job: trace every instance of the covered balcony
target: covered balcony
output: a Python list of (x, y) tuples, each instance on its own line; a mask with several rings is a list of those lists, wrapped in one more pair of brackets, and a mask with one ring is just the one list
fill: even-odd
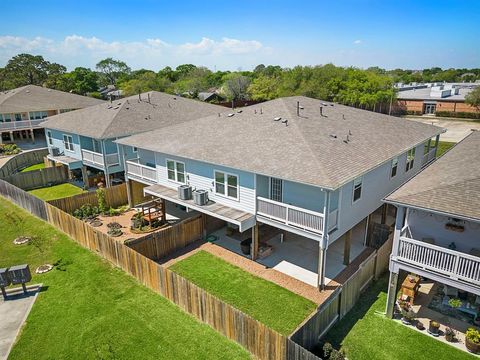
[(39, 124), (45, 120), (43, 119), (36, 119), (32, 120), (24, 120), (16, 121), (0, 122), (0, 130), (3, 131), (15, 131), (19, 130), (34, 129), (41, 128), (43, 127)]
[(134, 180), (147, 184), (153, 184), (157, 183), (157, 169), (153, 166), (145, 164), (141, 164), (139, 160), (130, 160), (126, 161), (126, 170), (128, 177)]
[(87, 165), (103, 169), (106, 167), (119, 164), (119, 154), (115, 153), (107, 154), (105, 155), (101, 153), (89, 150), (83, 149), (81, 151), (82, 155), (82, 159), (85, 165)]

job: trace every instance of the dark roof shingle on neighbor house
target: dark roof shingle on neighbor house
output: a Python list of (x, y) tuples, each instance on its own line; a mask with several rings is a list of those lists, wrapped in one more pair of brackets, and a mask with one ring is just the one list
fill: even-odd
[(28, 85), (14, 89), (0, 92), (0, 113), (15, 113), (31, 111), (40, 111), (66, 109), (79, 109), (103, 103), (102, 100), (70, 93), (33, 85)]
[[(328, 103), (307, 97), (286, 97), (250, 106), (237, 111), (225, 109), (220, 116), (215, 115), (168, 127), (153, 132), (140, 134), (117, 141), (120, 143), (158, 152), (231, 167), (233, 168), (318, 186), (329, 189), (334, 189), (416, 145), (442, 132), (441, 128), (337, 104)], [(297, 116), (297, 101), (301, 105)]]
[(480, 220), (480, 132), (474, 131), (444, 155), (387, 197), (385, 201), (390, 203), (429, 210), (466, 218)]
[(139, 133), (186, 121), (219, 113), (226, 108), (215, 105), (155, 91), (150, 92), (96, 105), (91, 107), (50, 117), (43, 123), (44, 127), (82, 135), (99, 139), (115, 138)]

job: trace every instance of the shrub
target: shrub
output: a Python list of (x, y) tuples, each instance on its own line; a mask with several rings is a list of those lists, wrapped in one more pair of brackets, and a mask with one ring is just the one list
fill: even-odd
[(106, 193), (104, 188), (100, 188), (96, 190), (96, 194), (98, 203), (98, 206), (100, 213), (104, 214), (105, 213), (107, 209), (106, 204)]
[(20, 153), (22, 150), (15, 144), (0, 144), (0, 155), (14, 155)]
[(118, 229), (122, 228), (122, 225), (117, 222), (111, 222), (107, 224), (107, 227), (110, 229)]
[(98, 207), (90, 205), (91, 204), (84, 204), (78, 209), (77, 209), (73, 212), (73, 216), (74, 216), (80, 219), (86, 219), (98, 216), (100, 212)]
[(465, 337), (472, 342), (476, 344), (480, 344), (480, 333), (477, 329), (473, 328), (468, 328), (465, 334)]
[(439, 117), (446, 117), (459, 118), (476, 119), (480, 119), (480, 113), (468, 112), (459, 112), (441, 111), (436, 111), (435, 115)]

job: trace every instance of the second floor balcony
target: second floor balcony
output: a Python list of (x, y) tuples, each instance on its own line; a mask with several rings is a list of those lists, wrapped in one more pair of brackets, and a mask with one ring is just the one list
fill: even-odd
[(118, 165), (119, 163), (119, 154), (117, 153), (108, 154), (104, 154), (84, 149), (81, 150), (82, 155), (82, 159), (85, 165), (90, 165), (95, 167), (104, 168), (109, 166)]
[(42, 128), (41, 123), (45, 120), (43, 119), (35, 119), (33, 120), (26, 120), (14, 121), (0, 122), (0, 130), (5, 131), (16, 131), (20, 130), (33, 129)]
[(157, 168), (146, 165), (140, 163), (139, 160), (127, 160), (126, 163), (126, 172), (129, 177), (137, 180), (151, 184), (157, 183)]

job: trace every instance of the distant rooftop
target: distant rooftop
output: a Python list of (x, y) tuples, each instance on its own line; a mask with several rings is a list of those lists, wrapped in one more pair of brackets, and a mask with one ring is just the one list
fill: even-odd
[(102, 103), (104, 101), (93, 98), (47, 88), (33, 85), (28, 85), (18, 88), (0, 92), (0, 113), (15, 113), (31, 111), (40, 111), (64, 109), (79, 109)]
[(377, 113), (305, 97), (286, 97), (243, 108), (237, 111), (223, 108), (222, 113), (118, 140), (118, 143), (158, 152), (230, 167), (237, 169), (313, 185), (334, 190), (343, 184), (434, 136), (442, 132), (441, 128)]
[(416, 87), (412, 89), (406, 90), (400, 90), (397, 95), (397, 99), (402, 100), (431, 100), (454, 101), (464, 101), (467, 94), (472, 91), (474, 87), (473, 85), (468, 87), (457, 84), (447, 84), (445, 85), (436, 86), (428, 87)]
[(480, 220), (480, 158), (478, 154), (480, 147), (480, 131), (475, 131), (459, 143), (443, 156), (387, 197), (386, 202), (440, 212), (450, 215)]

